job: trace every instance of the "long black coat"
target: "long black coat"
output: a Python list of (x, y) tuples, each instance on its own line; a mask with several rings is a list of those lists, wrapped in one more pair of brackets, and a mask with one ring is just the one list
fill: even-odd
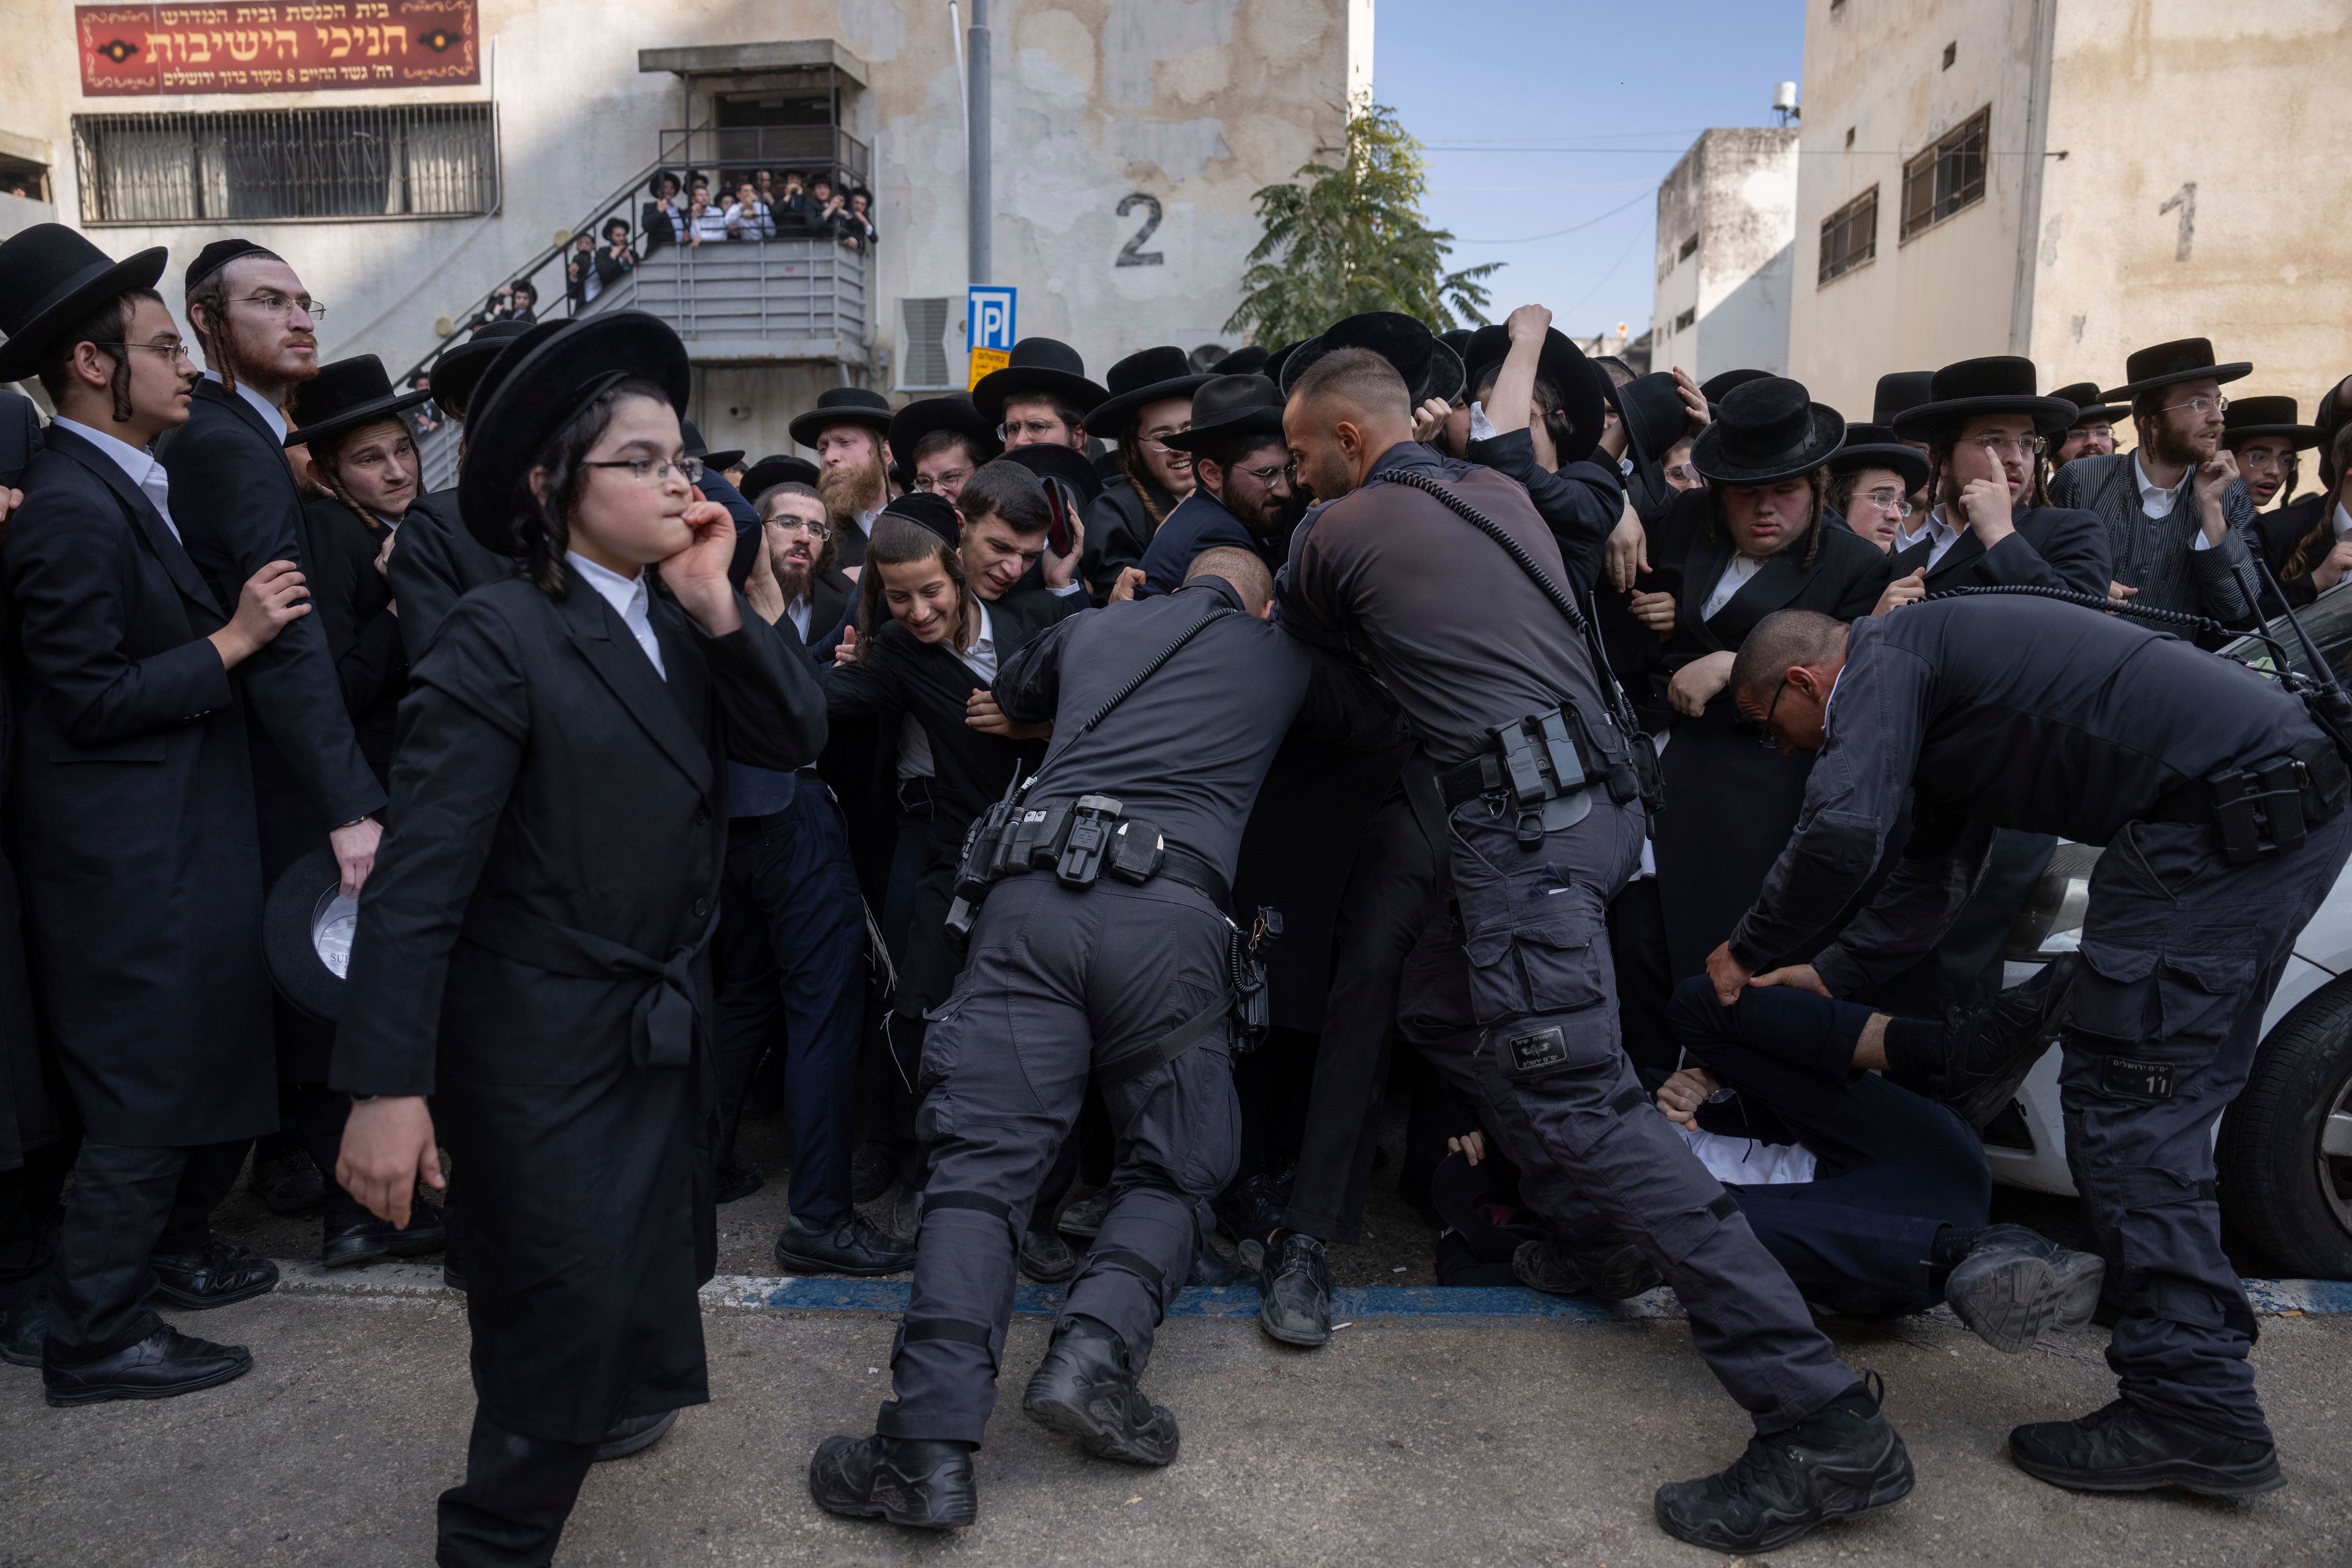
[[(2291, 501), (2283, 506), (2255, 514), (2253, 525), (2259, 545), (2273, 574), (2278, 577), (2290, 604), (2298, 608), (2315, 600), (2319, 591), (2311, 575), (2310, 567), (2326, 558), (2334, 540), (2325, 531), (2307, 552), (2303, 570), (2289, 577), (2286, 569), (2305, 539), (2320, 525), (2326, 504), (2326, 494), (2315, 493)], [(2281, 613), (2274, 598), (2265, 594), (2263, 606), (2265, 618)]]
[(334, 500), (319, 500), (305, 506), (306, 557), (312, 564), (309, 580), (315, 614), (320, 619), (343, 696), (363, 756), (380, 781), (388, 781), (399, 703), (407, 685), (408, 664), (398, 616), (394, 613), (386, 575), (376, 569), (375, 559), (389, 531), (372, 518), (362, 517)]
[(1115, 472), (1106, 482), (1102, 493), (1087, 505), (1084, 518), (1085, 539), (1079, 573), (1095, 605), (1106, 602), (1122, 569), (1139, 565), (1160, 524), (1179, 506), (1180, 500), (1146, 478), (1150, 505), (1125, 472)]
[(207, 637), (226, 623), (222, 604), (142, 491), (95, 446), (53, 425), (28, 474), (1, 554), (11, 604), (10, 668), (17, 715), (13, 804), (32, 963), (47, 1023), (89, 1139), (134, 1146), (198, 1145), (257, 1135), (278, 1125), (269, 994), (260, 942), (261, 874), (247, 738), (236, 691)]
[[(1728, 689), (1717, 694), (1699, 718), (1675, 717), (1664, 757), (1664, 803), (1654, 828), (1654, 852), (1673, 972), (1677, 979), (1696, 973), (1752, 903), (1795, 825), (1812, 763), (1810, 755), (1785, 756), (1759, 745), (1756, 731), (1740, 724)], [(1811, 609), (1849, 622), (1870, 612), (1887, 580), (1887, 557), (1847, 529), (1822, 525), (1813, 561), (1806, 565), (1802, 540), (1769, 559), (1710, 620), (1698, 614), (1735, 553), (1727, 531), (1711, 525), (1708, 492), (1694, 489), (1676, 500), (1652, 558), (1662, 589), (1676, 595), (1677, 624), (1663, 652), (1664, 675), (1714, 651), (1735, 651), (1763, 616), (1785, 608)]]
[[(793, 770), (823, 747), (823, 698), (803, 655), (744, 607), (741, 630), (712, 639), (658, 592), (651, 613), (667, 671), (664, 680), (605, 600), (580, 583), (559, 603), (520, 579), (469, 593), (414, 671), (394, 773), (393, 827), (362, 896), (347, 1005), (335, 1045), (332, 1084), (352, 1093), (436, 1094), (438, 1127), (462, 1174), (476, 1391), (497, 1423), (530, 1437), (593, 1442), (616, 1420), (707, 1398), (697, 1290), (715, 1268), (706, 955), (726, 846), (725, 760)], [(682, 993), (696, 998), (691, 1046), (656, 1026)], [(688, 1059), (658, 1065), (665, 1037)], [(669, 966), (675, 990), (646, 973)]]
[(402, 518), (397, 543), (387, 565), (387, 583), (393, 601), (398, 605), (398, 625), (407, 660), (412, 667), (420, 661), (460, 597), (473, 588), (516, 576), (515, 563), (485, 548), (461, 522), (457, 489), (453, 487), (419, 496)]
[[(2037, 507), (2023, 510), (2014, 519), (2014, 531), (1988, 552), (1972, 529), (1965, 529), (1927, 575), (1924, 585), (1930, 594), (1969, 585), (2038, 585), (2066, 588), (2105, 597), (2112, 576), (2111, 545), (2105, 526), (2096, 514), (2080, 509)], [(1888, 579), (1903, 577), (1927, 564), (1933, 542), (1924, 539), (1889, 554)]]

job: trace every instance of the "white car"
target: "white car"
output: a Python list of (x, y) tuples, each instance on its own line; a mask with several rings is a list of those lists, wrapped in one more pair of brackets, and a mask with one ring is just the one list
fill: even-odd
[[(2263, 1034), (2246, 1087), (2219, 1124), (2217, 1155), (2221, 1207), (2232, 1236), (2288, 1276), (2352, 1279), (2352, 873), (2347, 873), (2300, 933), (2263, 1021)], [(2061, 1054), (2053, 1049), (2035, 1065), (2011, 1107), (1982, 1131), (1995, 1180), (2067, 1196), (2075, 1194), (2065, 1156), (2058, 1078)], [(2014, 984), (2046, 960), (2078, 946), (2096, 847), (2062, 842), (2011, 931), (2004, 980)], [(2340, 679), (2352, 686), (2352, 582), (2299, 613), (2305, 629)], [(2248, 637), (2221, 650), (2259, 670), (2275, 668), (2270, 647)], [(2270, 630), (2300, 669), (2302, 650), (2283, 617)]]

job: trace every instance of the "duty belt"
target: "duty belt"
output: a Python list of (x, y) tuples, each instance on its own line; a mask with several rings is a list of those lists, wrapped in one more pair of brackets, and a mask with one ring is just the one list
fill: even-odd
[(1654, 799), (1657, 764), (1654, 745), (1647, 734), (1636, 730), (1629, 742), (1607, 720), (1594, 725), (1572, 701), (1489, 731), (1487, 751), (1437, 775), (1438, 789), (1448, 810), (1475, 798), (1505, 798), (1515, 812), (1519, 843), (1531, 847), (1547, 831), (1569, 826), (1590, 811), (1589, 789), (1601, 784), (1614, 802)]
[[(1159, 867), (1146, 880), (1169, 879), (1203, 893), (1223, 911), (1230, 905), (1231, 892), (1227, 879), (1207, 860), (1174, 847), (1163, 847)], [(1051, 865), (1031, 865), (1005, 868), (1000, 880), (1034, 872), (1050, 872), (1055, 868)]]
[(2301, 848), (2310, 827), (2334, 817), (2352, 795), (2352, 775), (2332, 742), (2323, 739), (2304, 743), (2286, 753), (2242, 768), (2225, 771), (2165, 793), (2139, 819), (2158, 823), (2215, 826), (2226, 858), (2233, 864), (2249, 864), (2269, 854)]

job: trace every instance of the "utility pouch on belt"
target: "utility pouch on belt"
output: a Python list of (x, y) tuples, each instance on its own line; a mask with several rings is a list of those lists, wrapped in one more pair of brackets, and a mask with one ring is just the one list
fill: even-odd
[(1283, 931), (1281, 912), (1272, 907), (1260, 906), (1247, 937), (1235, 926), (1229, 940), (1229, 959), (1234, 999), (1232, 1009), (1235, 1030), (1234, 1050), (1240, 1055), (1256, 1048), (1271, 1026), (1267, 969), (1268, 951)]
[(2210, 817), (2218, 834), (2225, 858), (2232, 864), (2249, 864), (2269, 855), (2296, 850), (2305, 843), (2311, 827), (2334, 816), (2352, 792), (2352, 776), (2331, 742), (2316, 742), (2249, 767), (2211, 774), (2200, 789), (2191, 785), (2162, 798), (2149, 814), (2150, 820), (2192, 823)]
[(1637, 729), (1626, 740), (1612, 724), (1594, 725), (1573, 702), (1489, 730), (1489, 753), (1441, 773), (1438, 783), (1448, 808), (1472, 798), (1504, 796), (1516, 816), (1516, 837), (1522, 847), (1533, 847), (1546, 833), (1573, 825), (1591, 811), (1591, 788), (1603, 785), (1618, 804), (1639, 798), (1649, 804), (1658, 797), (1658, 763), (1650, 736)]

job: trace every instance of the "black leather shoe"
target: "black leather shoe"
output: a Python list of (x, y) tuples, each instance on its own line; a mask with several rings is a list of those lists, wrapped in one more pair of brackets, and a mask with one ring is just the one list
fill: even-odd
[(247, 1179), (247, 1189), (277, 1215), (295, 1215), (322, 1209), (326, 1200), (326, 1181), (307, 1152), (299, 1145), (289, 1145), (275, 1154), (266, 1154), (257, 1150)]
[(1087, 1455), (1139, 1465), (1166, 1466), (1177, 1458), (1181, 1436), (1172, 1414), (1144, 1396), (1123, 1341), (1107, 1326), (1088, 1318), (1074, 1317), (1057, 1324), (1047, 1351), (1028, 1384), (1022, 1403), (1024, 1413), (1047, 1429), (1072, 1440)]
[(1110, 1205), (1109, 1194), (1098, 1193), (1068, 1205), (1056, 1221), (1055, 1227), (1059, 1234), (1075, 1240), (1089, 1242), (1098, 1235)]
[(863, 1204), (881, 1196), (899, 1176), (901, 1162), (898, 1151), (887, 1143), (868, 1142), (860, 1144), (853, 1153), (850, 1170), (853, 1202)]
[(1035, 1283), (1065, 1283), (1076, 1276), (1079, 1266), (1078, 1255), (1054, 1231), (1032, 1229), (1024, 1234), (1018, 1251), (1019, 1272)]
[(1330, 1336), (1330, 1279), (1324, 1244), (1316, 1237), (1295, 1232), (1284, 1236), (1266, 1250), (1260, 1272), (1261, 1328), (1267, 1336), (1283, 1344), (1310, 1348), (1325, 1345)]
[(223, 1345), (188, 1336), (165, 1324), (145, 1339), (100, 1360), (71, 1366), (43, 1363), (44, 1391), (49, 1405), (64, 1407), (122, 1399), (157, 1399), (172, 1397), (230, 1382), (250, 1370), (251, 1358), (245, 1347)]
[(1246, 1283), (1256, 1284), (1258, 1273), (1239, 1263), (1226, 1258), (1214, 1246), (1205, 1234), (1198, 1241), (1193, 1259), (1185, 1283), (1191, 1287), (1219, 1288)]
[(1549, 1294), (1623, 1300), (1640, 1295), (1663, 1282), (1657, 1271), (1631, 1242), (1598, 1249), (1579, 1249), (1555, 1239), (1524, 1241), (1516, 1250), (1511, 1262), (1515, 1277), (1525, 1286)]
[(810, 1461), (809, 1482), (813, 1500), (829, 1512), (852, 1518), (882, 1519), (901, 1526), (933, 1529), (966, 1528), (977, 1521), (977, 1490), (970, 1447), (955, 1443), (887, 1437), (878, 1434), (865, 1438), (832, 1436), (818, 1447)]
[(915, 1245), (893, 1237), (853, 1212), (831, 1226), (809, 1226), (795, 1217), (779, 1233), (773, 1252), (780, 1265), (790, 1272), (867, 1278), (906, 1271), (914, 1265)]
[(371, 1263), (387, 1258), (425, 1257), (446, 1246), (446, 1229), (443, 1211), (419, 1197), (413, 1200), (409, 1226), (404, 1229), (395, 1227), (387, 1221), (370, 1215), (357, 1224), (327, 1233), (322, 1242), (320, 1259), (324, 1267), (334, 1268)]
[(2121, 1399), (2074, 1421), (2032, 1424), (2012, 1428), (2008, 1440), (2012, 1461), (2028, 1474), (2069, 1489), (2114, 1492), (2147, 1490), (2170, 1486), (2206, 1495), (2238, 1496), (2271, 1491), (2286, 1484), (2278, 1468), (2274, 1445), (2256, 1440), (2227, 1437), (2159, 1416)]
[(2057, 956), (2030, 979), (1972, 1008), (1954, 1008), (1948, 1022), (1943, 1068), (1912, 1088), (1949, 1107), (1973, 1128), (1981, 1129), (2006, 1109), (2032, 1067), (2056, 1040), (2058, 1017), (2080, 960), (2077, 953)]
[(271, 1291), (279, 1278), (276, 1265), (240, 1243), (213, 1235), (197, 1252), (180, 1254), (153, 1254), (150, 1259), (158, 1279), (154, 1292), (174, 1305), (190, 1310), (210, 1309), (242, 1301)]
[(755, 1194), (764, 1186), (764, 1173), (761, 1167), (750, 1162), (740, 1162), (719, 1166), (716, 1172), (715, 1202), (719, 1205), (726, 1205)]
[(0, 1360), (21, 1367), (38, 1368), (43, 1364), (43, 1352), (47, 1322), (47, 1298), (45, 1290), (0, 1315)]
[(1237, 1244), (1253, 1241), (1263, 1247), (1282, 1223), (1284, 1210), (1268, 1178), (1259, 1173), (1232, 1184), (1213, 1201), (1213, 1208), (1220, 1232)]
[(1983, 1228), (1969, 1238), (1965, 1256), (1953, 1268), (1945, 1284), (1944, 1299), (1964, 1323), (1995, 1349), (2013, 1354), (2030, 1348), (2048, 1328), (2081, 1328), (2095, 1306), (2105, 1265), (2100, 1258), (2063, 1248), (2021, 1226), (2004, 1224)]
[(677, 1421), (678, 1411), (674, 1408), (650, 1415), (622, 1418), (608, 1430), (593, 1457), (593, 1462), (601, 1463), (626, 1458), (649, 1448), (666, 1436)]
[(1916, 1477), (1905, 1446), (1883, 1413), (1883, 1388), (1861, 1384), (1787, 1431), (1752, 1438), (1741, 1458), (1717, 1475), (1661, 1486), (1654, 1497), (1654, 1512), (1663, 1530), (1683, 1541), (1725, 1553), (1757, 1553), (1790, 1543), (1828, 1520), (1853, 1517), (1897, 1501), (1912, 1490)]

